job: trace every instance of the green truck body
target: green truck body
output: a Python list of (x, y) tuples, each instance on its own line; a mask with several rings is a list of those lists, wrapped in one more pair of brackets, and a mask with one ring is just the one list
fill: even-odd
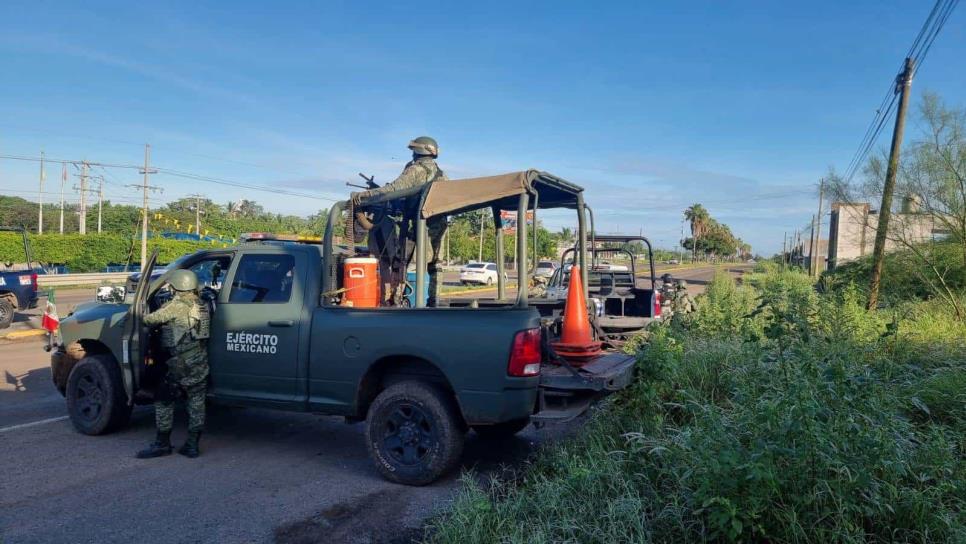
[[(103, 434), (126, 423), (132, 405), (152, 403), (153, 391), (163, 375), (156, 340), (139, 320), (164, 301), (166, 278), (176, 269), (193, 269), (203, 280), (202, 296), (213, 303), (208, 351), (210, 368), (209, 399), (215, 403), (345, 416), (349, 421), (376, 420), (383, 426), (366, 435), (376, 466), (387, 478), (407, 484), (427, 484), (456, 464), (462, 445), (462, 434), (472, 428), (482, 435), (513, 434), (532, 421), (566, 420), (583, 412), (594, 399), (627, 385), (634, 361), (629, 357), (613, 353), (587, 371), (550, 362), (539, 344), (521, 348), (522, 339), (545, 340), (553, 325), (524, 299), (490, 307), (380, 308), (365, 309), (333, 304), (329, 292), (338, 284), (332, 264), (338, 253), (331, 246), (299, 243), (249, 242), (231, 248), (197, 252), (173, 262), (165, 273), (151, 282), (140, 282), (122, 303), (87, 303), (61, 321), (59, 344), (52, 354), (53, 384), (66, 396), (73, 424), (84, 434)], [(512, 370), (511, 360), (521, 353), (535, 353), (544, 370), (521, 375)], [(96, 382), (101, 405), (92, 406), (90, 395), (81, 386)], [(415, 448), (395, 447), (400, 435)], [(151, 257), (145, 277), (149, 277), (155, 258)], [(398, 451), (398, 464), (389, 457)]]

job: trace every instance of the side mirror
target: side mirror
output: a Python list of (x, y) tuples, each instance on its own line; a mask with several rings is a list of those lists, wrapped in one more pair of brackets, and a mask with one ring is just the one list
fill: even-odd
[(126, 288), (123, 286), (118, 286), (105, 285), (97, 287), (95, 294), (95, 300), (100, 303), (108, 303), (117, 304), (123, 302), (126, 294)]

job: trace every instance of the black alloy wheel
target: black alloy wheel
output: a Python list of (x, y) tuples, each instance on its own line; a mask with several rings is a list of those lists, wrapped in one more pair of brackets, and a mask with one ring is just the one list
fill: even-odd
[(77, 378), (76, 387), (76, 402), (77, 418), (88, 424), (93, 424), (101, 415), (105, 407), (105, 396), (104, 387), (100, 379), (95, 373), (90, 372), (86, 372)]
[(436, 447), (438, 440), (434, 424), (430, 415), (417, 405), (402, 400), (394, 408), (384, 424), (383, 433), (383, 447), (395, 461), (407, 466), (413, 466), (423, 461), (428, 453)]
[(370, 456), (382, 476), (388, 480), (408, 485), (425, 485), (431, 483), (454, 467), (459, 461), (467, 430), (451, 393), (436, 384), (413, 380), (397, 383), (388, 387), (377, 396), (369, 407), (367, 416), (366, 441)]

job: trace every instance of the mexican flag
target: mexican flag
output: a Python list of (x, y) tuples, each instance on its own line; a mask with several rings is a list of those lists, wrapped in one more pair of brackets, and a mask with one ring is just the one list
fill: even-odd
[(57, 315), (57, 311), (55, 303), (55, 291), (50, 291), (47, 298), (46, 308), (42, 318), (42, 322), (41, 324), (43, 328), (52, 333), (56, 331), (59, 326), (59, 316)]

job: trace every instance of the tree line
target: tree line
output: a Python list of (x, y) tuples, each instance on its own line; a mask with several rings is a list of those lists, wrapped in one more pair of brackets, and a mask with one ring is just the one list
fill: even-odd
[(752, 249), (750, 245), (734, 235), (729, 226), (714, 219), (703, 205), (699, 203), (695, 203), (684, 211), (684, 218), (690, 225), (691, 236), (683, 240), (682, 244), (686, 249), (691, 250), (693, 259), (697, 261), (699, 257), (712, 260), (719, 257), (737, 257), (743, 259), (752, 258)]

